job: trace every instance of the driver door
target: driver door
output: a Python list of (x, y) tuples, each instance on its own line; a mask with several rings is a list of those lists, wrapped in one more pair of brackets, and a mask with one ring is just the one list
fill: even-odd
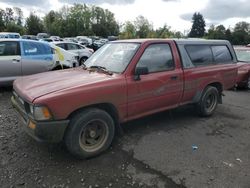
[(148, 74), (144, 75), (140, 75), (140, 80), (133, 80), (128, 81), (128, 119), (132, 119), (166, 109), (178, 106), (182, 95), (183, 87), (183, 74), (182, 69), (175, 67), (175, 62), (169, 43), (162, 43), (158, 44), (152, 44), (147, 47), (138, 62), (136, 67), (148, 67)]

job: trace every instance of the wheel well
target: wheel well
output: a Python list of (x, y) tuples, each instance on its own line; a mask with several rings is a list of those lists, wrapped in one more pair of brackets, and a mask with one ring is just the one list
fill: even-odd
[(218, 82), (215, 82), (210, 84), (207, 86), (211, 86), (216, 87), (219, 92), (219, 94), (221, 94), (223, 90), (223, 88), (222, 84)]
[(118, 111), (117, 111), (116, 107), (112, 104), (108, 103), (99, 103), (101, 104), (96, 104), (88, 106), (78, 109), (71, 113), (68, 117), (68, 119), (71, 119), (72, 116), (77, 113), (81, 111), (85, 110), (89, 108), (96, 108), (106, 111), (114, 120), (115, 124), (117, 128), (117, 131), (120, 132), (121, 130)]
[(68, 69), (69, 67), (62, 65), (64, 66), (59, 65), (55, 67), (51, 70), (57, 70)]
[(213, 86), (213, 87), (217, 88), (217, 89), (219, 93), (219, 99), (218, 100), (219, 104), (222, 104), (222, 97), (223, 93), (222, 95), (223, 89), (223, 85), (219, 82), (216, 82), (209, 84), (209, 86)]
[(81, 60), (84, 59), (88, 59), (88, 57), (87, 56), (83, 56), (79, 59)]
[(197, 91), (196, 95), (194, 96), (192, 101), (194, 102), (192, 103), (198, 103), (200, 101), (200, 97), (201, 98), (203, 93), (206, 88), (206, 87), (211, 86), (215, 87), (215, 89), (216, 87), (219, 93), (219, 102), (221, 105), (222, 101), (222, 97), (223, 87), (221, 83), (219, 82), (214, 82), (209, 84), (201, 91)]

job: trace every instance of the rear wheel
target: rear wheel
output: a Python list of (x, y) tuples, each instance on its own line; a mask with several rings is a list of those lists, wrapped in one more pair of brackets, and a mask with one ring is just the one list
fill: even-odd
[(93, 108), (92, 109), (88, 109), (77, 113), (71, 118), (69, 127), (66, 132), (65, 137), (65, 143), (68, 150), (74, 155), (79, 158), (88, 158), (93, 157), (98, 155), (107, 149), (111, 144), (114, 137), (115, 129), (114, 121), (108, 113), (102, 110)]
[(197, 110), (199, 115), (205, 117), (211, 116), (213, 114), (217, 107), (219, 98), (219, 94), (217, 88), (216, 88), (212, 86), (208, 86), (204, 91), (200, 100), (198, 104), (197, 105)]

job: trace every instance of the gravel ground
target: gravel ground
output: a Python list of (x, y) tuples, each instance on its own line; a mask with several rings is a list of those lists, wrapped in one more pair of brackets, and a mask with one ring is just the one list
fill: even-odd
[[(172, 188), (179, 187), (250, 187), (250, 104), (249, 91), (231, 91), (225, 92), (224, 104), (219, 106), (215, 115), (210, 118), (200, 118), (196, 116), (192, 107), (188, 106), (154, 115), (124, 124), (124, 136), (115, 141), (112, 148), (102, 155), (93, 159), (85, 160), (77, 160), (67, 152), (63, 144), (44, 144), (38, 143), (28, 136), (20, 127), (18, 116), (10, 104), (11, 88), (0, 89), (0, 187), (85, 187), (89, 188), (100, 187), (168, 187)], [(195, 150), (191, 146), (196, 146)]]

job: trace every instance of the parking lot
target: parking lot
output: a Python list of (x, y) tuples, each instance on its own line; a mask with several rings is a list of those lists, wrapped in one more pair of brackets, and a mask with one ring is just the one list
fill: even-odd
[(0, 95), (0, 187), (120, 187), (224, 187), (250, 187), (250, 104), (249, 91), (244, 90), (238, 91), (226, 91), (223, 104), (218, 107), (215, 115), (209, 118), (199, 118), (191, 106), (187, 106), (174, 110), (168, 111), (124, 124), (124, 135), (116, 139), (111, 149), (101, 156), (87, 160), (77, 160), (68, 153), (62, 144), (46, 144), (38, 143), (28, 136), (20, 127), (19, 119), (10, 102), (11, 89), (1, 89)]

